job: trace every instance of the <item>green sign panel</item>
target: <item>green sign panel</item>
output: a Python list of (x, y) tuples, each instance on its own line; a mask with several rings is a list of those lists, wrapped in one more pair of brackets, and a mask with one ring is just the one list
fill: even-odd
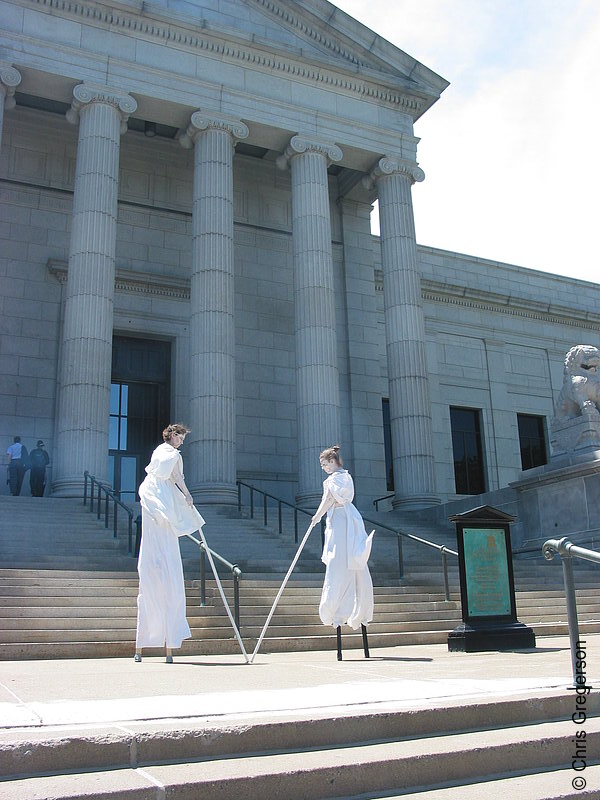
[(512, 614), (507, 557), (505, 529), (477, 528), (463, 528), (463, 546), (465, 566), (465, 573), (469, 616), (507, 616)]

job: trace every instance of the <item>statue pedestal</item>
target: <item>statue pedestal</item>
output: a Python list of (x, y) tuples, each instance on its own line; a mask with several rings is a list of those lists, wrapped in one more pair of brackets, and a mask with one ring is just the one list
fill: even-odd
[(560, 419), (554, 418), (551, 423), (551, 434), (550, 441), (553, 453), (550, 463), (561, 456), (568, 454), (585, 454), (600, 450), (600, 414), (594, 406), (584, 410), (582, 416), (569, 419)]
[(513, 526), (513, 541), (518, 543), (517, 547), (541, 546), (546, 539), (567, 536), (574, 542), (600, 533), (600, 447), (594, 450), (590, 445), (577, 450), (553, 455), (549, 464), (523, 472), (519, 480), (509, 485), (516, 490), (518, 498), (516, 514), (519, 522)]

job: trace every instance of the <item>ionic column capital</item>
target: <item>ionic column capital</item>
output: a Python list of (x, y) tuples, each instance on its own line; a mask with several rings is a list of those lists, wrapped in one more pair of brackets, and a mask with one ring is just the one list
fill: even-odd
[(73, 124), (78, 124), (81, 109), (91, 103), (100, 103), (113, 106), (119, 112), (121, 120), (121, 134), (125, 133), (127, 129), (127, 120), (137, 109), (137, 103), (133, 97), (117, 89), (116, 90), (106, 86), (82, 83), (76, 86), (73, 91), (73, 100), (71, 108), (66, 113), (66, 119)]
[(285, 150), (276, 160), (276, 164), (280, 169), (285, 170), (293, 157), (309, 152), (313, 152), (323, 155), (326, 159), (328, 164), (335, 162), (340, 161), (343, 155), (342, 150), (334, 143), (330, 141), (311, 137), (309, 138), (298, 134), (293, 136)]
[(9, 110), (15, 107), (16, 103), (14, 96), (16, 88), (21, 83), (21, 73), (11, 65), (5, 62), (0, 62), (0, 93), (4, 95), (4, 109)]
[(247, 138), (249, 134), (249, 129), (241, 120), (224, 115), (208, 113), (198, 110), (192, 114), (190, 123), (186, 131), (179, 139), (181, 146), (189, 150), (193, 145), (197, 138), (201, 133), (210, 129), (216, 129), (227, 133), (231, 136), (233, 145), (237, 141)]
[(372, 189), (380, 178), (396, 174), (403, 175), (409, 178), (412, 183), (424, 181), (425, 173), (415, 162), (405, 159), (389, 156), (385, 156), (379, 160), (371, 170), (369, 174), (364, 176), (362, 181), (365, 188)]

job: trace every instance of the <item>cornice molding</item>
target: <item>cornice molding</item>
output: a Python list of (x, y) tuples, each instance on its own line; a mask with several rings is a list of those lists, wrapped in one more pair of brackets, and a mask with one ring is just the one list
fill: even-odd
[[(444, 283), (421, 278), (421, 295), (423, 300), (449, 305), (454, 305), (477, 310), (506, 314), (512, 316), (597, 331), (600, 326), (600, 313), (589, 311), (583, 311), (577, 308), (541, 302), (522, 297)], [(375, 288), (377, 292), (383, 292), (383, 270), (375, 268)]]
[[(162, 44), (169, 43), (194, 51), (201, 51), (210, 56), (225, 58), (246, 67), (252, 66), (270, 73), (280, 73), (285, 76), (293, 76), (308, 83), (323, 85), (389, 104), (416, 118), (429, 107), (432, 99), (421, 96), (418, 90), (413, 93), (385, 87), (373, 80), (362, 79), (345, 73), (343, 65), (309, 65), (291, 56), (262, 49), (259, 44), (249, 45), (226, 37), (222, 33), (209, 31), (197, 25), (194, 31), (191, 22), (189, 27), (162, 19), (157, 13), (144, 10), (144, 17), (113, 7), (95, 4), (86, 0), (22, 0), (23, 5), (38, 6), (48, 10), (106, 28), (121, 29), (159, 40)], [(316, 40), (326, 44), (327, 39), (314, 30), (310, 35)], [(359, 65), (353, 62), (347, 67), (354, 73)], [(338, 48), (340, 56), (347, 52), (342, 48)]]
[[(116, 269), (115, 290), (138, 294), (166, 297), (173, 299), (190, 300), (190, 280), (180, 279), (170, 276), (151, 275), (128, 270)], [(54, 259), (49, 259), (47, 263), (48, 271), (62, 284), (66, 284), (68, 273), (68, 265), (66, 261)]]
[(271, 0), (254, 0), (254, 3), (262, 9), (286, 23), (286, 25), (297, 29), (303, 34), (318, 44), (325, 47), (336, 55), (345, 59), (357, 66), (364, 66), (376, 68), (374, 64), (370, 64), (367, 62), (358, 58), (348, 50), (342, 47), (335, 41), (316, 30), (310, 27), (298, 17)]

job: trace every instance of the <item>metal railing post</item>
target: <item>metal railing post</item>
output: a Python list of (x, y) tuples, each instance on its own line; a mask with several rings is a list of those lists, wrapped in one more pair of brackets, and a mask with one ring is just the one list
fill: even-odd
[(114, 502), (113, 505), (113, 538), (117, 538), (118, 536), (117, 530), (118, 516), (118, 507), (116, 502)]
[(94, 486), (95, 480), (93, 476), (90, 476), (90, 513), (94, 512), (93, 511), (94, 501)]
[(445, 547), (442, 547), (441, 554), (444, 580), (445, 600), (448, 601), (450, 600), (450, 596), (449, 581), (448, 572), (447, 555)]
[(240, 616), (240, 608), (239, 585), (239, 568), (235, 565), (232, 571), (234, 580), (234, 615), (235, 623), (241, 635)]
[(568, 551), (561, 553), (563, 574), (565, 587), (571, 656), (571, 662), (574, 685), (577, 686), (576, 678), (578, 671), (576, 664), (576, 653), (578, 649), (579, 635), (578, 616), (575, 589), (573, 571), (572, 557)]
[(97, 519), (100, 520), (101, 514), (101, 498), (102, 486), (101, 482), (97, 481), (98, 485), (97, 508)]
[(267, 496), (266, 492), (264, 495), (263, 493), (263, 518), (264, 526), (267, 526), (268, 522)]
[(297, 545), (298, 542), (298, 510), (296, 506), (294, 509), (294, 540)]
[(282, 504), (280, 499), (278, 502), (278, 531), (280, 537), (282, 534)]
[(83, 503), (84, 507), (87, 503), (87, 493), (88, 475), (89, 475), (88, 470), (84, 471), (84, 486)]
[(398, 535), (397, 538), (398, 552), (399, 574), (399, 578), (402, 579), (404, 575), (403, 556), (403, 546), (402, 537)]
[(201, 600), (200, 604), (202, 607), (206, 606), (206, 554), (204, 548), (201, 548), (200, 569), (201, 591)]
[(138, 558), (141, 544), (142, 532), (142, 520), (141, 515), (138, 515), (135, 520), (136, 528), (136, 539), (135, 544), (134, 557)]
[(240, 514), (241, 516), (242, 502), (242, 486), (241, 482), (237, 481), (238, 497), (238, 514)]
[[(108, 529), (108, 525), (109, 505), (109, 494), (107, 490), (105, 490), (106, 494), (105, 501), (105, 508), (104, 515), (105, 519), (104, 524), (105, 529)], [(116, 509), (116, 505), (115, 503), (115, 507)]]
[(250, 516), (252, 520), (254, 517), (254, 490), (251, 486), (250, 489)]
[(133, 518), (133, 514), (131, 511), (128, 515), (128, 553), (131, 554), (132, 552), (132, 548)]

